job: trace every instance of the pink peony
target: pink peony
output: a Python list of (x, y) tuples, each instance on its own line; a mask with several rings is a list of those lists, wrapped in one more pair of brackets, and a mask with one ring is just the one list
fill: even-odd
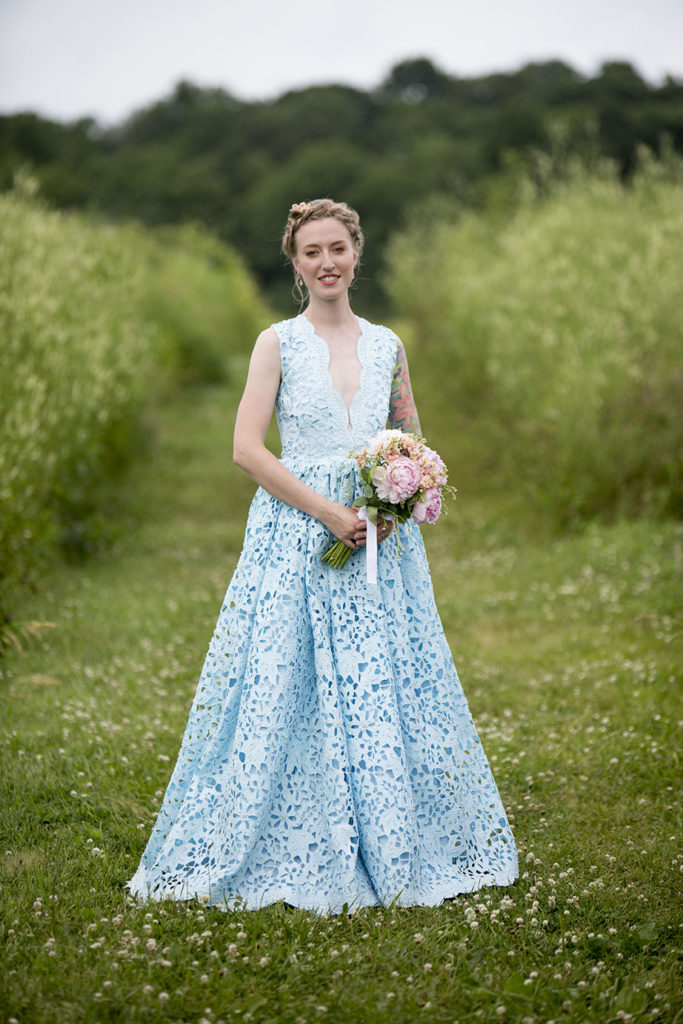
[(402, 456), (391, 460), (389, 464), (380, 466), (375, 469), (372, 476), (372, 480), (378, 496), (382, 500), (394, 504), (401, 504), (414, 495), (419, 487), (421, 475), (420, 467), (409, 459)]
[(437, 520), (441, 512), (442, 504), (441, 494), (439, 488), (431, 488), (425, 492), (422, 499), (415, 503), (412, 510), (412, 517), (415, 522), (419, 524), (425, 523), (432, 524)]

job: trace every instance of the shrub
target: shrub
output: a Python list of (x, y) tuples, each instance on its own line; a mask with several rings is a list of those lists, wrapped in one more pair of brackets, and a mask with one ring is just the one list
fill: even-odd
[(470, 213), (456, 220), (417, 224), (394, 240), (389, 259), (388, 285), (401, 316), (410, 320), (416, 341), (416, 377), (445, 381), (440, 390), (453, 438), (472, 438), (479, 473), (507, 487), (524, 487), (553, 523), (563, 527), (594, 516), (681, 514), (681, 330), (683, 243), (683, 182), (675, 162), (667, 168), (646, 159), (629, 187), (622, 186), (614, 172), (590, 173), (575, 169), (541, 201), (522, 201), (506, 222)]
[(267, 312), (253, 280), (237, 253), (197, 225), (158, 229), (150, 239), (150, 269), (144, 295), (145, 308), (172, 347), (176, 374), (183, 383), (213, 383), (228, 380), (230, 355), (249, 348), (258, 332), (269, 322)]
[(145, 271), (137, 233), (132, 229), (97, 227), (78, 217), (48, 211), (28, 195), (30, 181), (17, 191), (0, 196), (0, 335), (3, 341), (0, 350), (0, 581), (3, 621), (7, 616), (8, 590), (30, 579), (38, 553), (59, 540), (78, 547), (77, 534), (88, 547), (82, 528), (91, 504), (94, 482), (121, 469), (130, 458), (139, 410), (165, 358), (157, 329), (138, 312)]
[(196, 227), (162, 229), (152, 235), (133, 225), (114, 227), (46, 209), (36, 198), (33, 180), (21, 175), (15, 191), (0, 196), (0, 502), (0, 649), (12, 632), (8, 624), (16, 590), (34, 581), (41, 554), (58, 547), (72, 555), (83, 555), (99, 546), (108, 531), (102, 506), (112, 498), (113, 486), (143, 442), (142, 413), (151, 401), (179, 382), (225, 379), (230, 356), (247, 349), (268, 315), (245, 268), (234, 252)]

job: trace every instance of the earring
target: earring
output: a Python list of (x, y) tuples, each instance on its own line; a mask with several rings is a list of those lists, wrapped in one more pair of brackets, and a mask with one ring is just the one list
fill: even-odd
[(303, 278), (300, 274), (297, 274), (295, 281), (298, 288), (302, 288), (304, 283)]

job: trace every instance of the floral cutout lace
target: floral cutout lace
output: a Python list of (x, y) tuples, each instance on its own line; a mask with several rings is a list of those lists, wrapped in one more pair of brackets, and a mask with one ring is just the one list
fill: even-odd
[[(364, 551), (356, 552), (343, 570), (334, 570), (319, 560), (332, 535), (319, 521), (258, 489), (250, 508), (243, 547), (213, 633), (172, 778), (142, 860), (129, 888), (143, 899), (200, 897), (217, 906), (227, 906), (238, 897), (252, 909), (279, 900), (320, 912), (338, 912), (348, 907), (391, 903), (433, 905), (450, 896), (490, 884), (507, 885), (517, 877), (517, 854), (511, 830), (463, 693), (436, 608), (420, 529), (412, 522), (401, 528), (401, 555), (394, 535), (380, 547), (378, 586), (367, 586)], [(389, 329), (359, 319), (360, 386), (348, 410), (329, 373), (329, 348), (304, 315), (274, 325), (280, 342), (282, 379), (275, 405), (285, 465), (312, 488), (334, 500), (348, 504), (360, 491), (355, 463), (348, 455), (386, 425), (398, 341)]]

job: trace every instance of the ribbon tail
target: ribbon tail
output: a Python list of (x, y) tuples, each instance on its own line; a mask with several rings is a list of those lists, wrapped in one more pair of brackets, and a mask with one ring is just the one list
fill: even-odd
[(366, 557), (366, 576), (368, 585), (375, 585), (377, 581), (378, 548), (377, 539), (377, 525), (368, 517), (366, 506), (362, 506), (358, 512), (359, 519), (367, 522)]
[(378, 545), (377, 542), (377, 524), (368, 519), (367, 526), (367, 582), (372, 585), (377, 584)]

